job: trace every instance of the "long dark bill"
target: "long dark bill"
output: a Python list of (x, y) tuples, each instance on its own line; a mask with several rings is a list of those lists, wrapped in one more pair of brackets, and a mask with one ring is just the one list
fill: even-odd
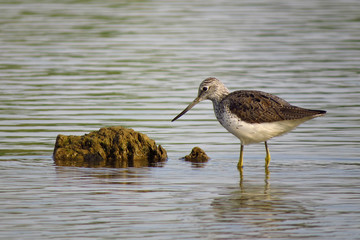
[(172, 122), (176, 120), (186, 113), (188, 111), (198, 103), (200, 102), (198, 98), (196, 98), (193, 102), (188, 105), (184, 110), (173, 119), (170, 121)]

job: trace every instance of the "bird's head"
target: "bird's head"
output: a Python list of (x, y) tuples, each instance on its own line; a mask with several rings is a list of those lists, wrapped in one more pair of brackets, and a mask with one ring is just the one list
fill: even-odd
[(221, 81), (213, 77), (210, 77), (204, 80), (203, 80), (199, 87), (198, 92), (198, 96), (179, 114), (171, 121), (175, 121), (183, 115), (198, 103), (204, 100), (218, 101), (218, 102), (222, 101), (220, 100), (229, 93), (229, 91)]

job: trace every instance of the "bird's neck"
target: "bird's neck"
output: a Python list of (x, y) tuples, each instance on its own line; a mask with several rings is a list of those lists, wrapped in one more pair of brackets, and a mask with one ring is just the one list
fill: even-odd
[(229, 96), (230, 91), (223, 85), (219, 88), (218, 88), (216, 92), (212, 95), (210, 99), (214, 104), (219, 104), (228, 94)]
[(217, 91), (210, 100), (212, 101), (213, 105), (215, 110), (219, 109), (220, 104), (223, 99), (230, 93), (228, 89), (224, 86), (225, 87), (220, 90), (222, 91)]

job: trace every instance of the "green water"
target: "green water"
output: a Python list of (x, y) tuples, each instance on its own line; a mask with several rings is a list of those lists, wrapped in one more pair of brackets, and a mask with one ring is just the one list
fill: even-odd
[[(207, 1), (197, 0), (189, 2), (173, 1), (31, 1), (19, 0), (0, 3), (0, 200), (1, 237), (5, 239), (270, 239), (356, 239), (360, 232), (360, 176), (360, 75), (360, 33), (359, 2), (354, 0), (344, 1)], [(244, 175), (241, 180), (236, 167), (239, 151), (239, 141), (220, 126), (216, 120), (210, 102), (201, 103), (176, 122), (169, 122), (196, 97), (198, 84), (208, 76), (214, 76), (223, 81), (230, 90), (255, 89), (279, 95), (294, 105), (329, 111), (325, 117), (309, 121), (287, 135), (269, 141), (272, 160), (268, 175), (263, 171), (265, 153), (263, 144), (246, 146), (244, 156)], [(55, 167), (51, 157), (57, 134), (83, 134), (103, 127), (116, 125), (126, 126), (147, 134), (168, 151), (169, 161), (162, 168), (116, 169), (95, 169)], [(212, 159), (204, 165), (192, 165), (179, 159), (190, 152), (195, 145), (203, 148)]]

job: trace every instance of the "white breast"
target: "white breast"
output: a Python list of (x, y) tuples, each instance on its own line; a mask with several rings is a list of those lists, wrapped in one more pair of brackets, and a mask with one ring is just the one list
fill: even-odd
[(229, 112), (220, 111), (216, 116), (221, 125), (231, 133), (240, 139), (241, 143), (244, 145), (262, 142), (269, 140), (269, 139), (283, 134), (290, 131), (296, 127), (300, 124), (312, 118), (313, 117), (293, 120), (286, 120), (274, 122), (258, 123), (249, 123), (245, 122), (240, 119), (235, 115)]

